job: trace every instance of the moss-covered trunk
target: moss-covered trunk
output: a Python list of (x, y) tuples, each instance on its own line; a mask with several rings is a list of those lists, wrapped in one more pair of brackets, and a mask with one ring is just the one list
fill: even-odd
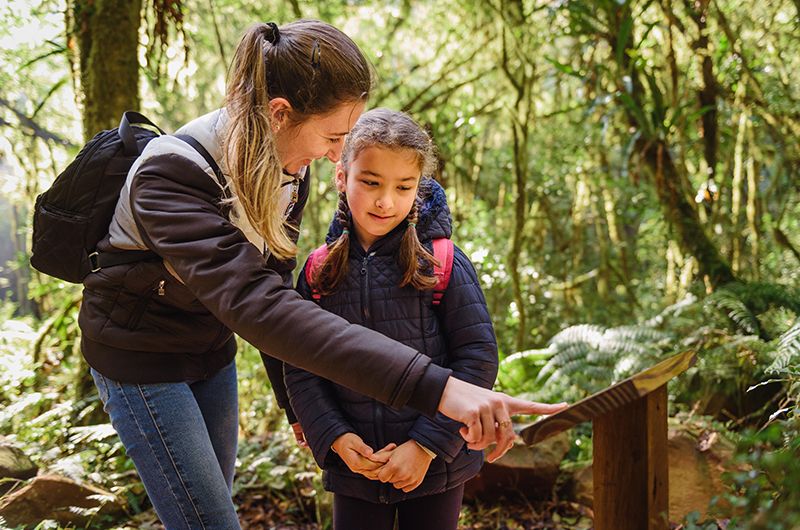
[(681, 188), (682, 179), (670, 154), (668, 147), (664, 141), (641, 139), (638, 147), (653, 175), (657, 195), (666, 219), (676, 232), (676, 239), (681, 249), (697, 259), (700, 274), (707, 277), (712, 285), (717, 286), (733, 281), (735, 278), (730, 266), (723, 258), (717, 248), (704, 231), (697, 212)]
[(83, 110), (84, 137), (88, 139), (101, 130), (116, 127), (124, 110), (139, 109), (139, 97), (138, 32), (141, 19), (141, 0), (73, 0), (71, 6), (71, 34), (77, 41), (79, 53), (80, 80)]

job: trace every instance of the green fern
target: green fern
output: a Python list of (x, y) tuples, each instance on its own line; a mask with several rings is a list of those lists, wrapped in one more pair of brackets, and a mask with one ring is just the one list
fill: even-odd
[(781, 308), (788, 309), (796, 315), (800, 315), (800, 293), (788, 287), (772, 283), (743, 283), (735, 282), (726, 285), (705, 299), (705, 308), (725, 314), (732, 321), (737, 332), (754, 335), (758, 335), (765, 340), (771, 339), (758, 318), (772, 309)]
[(658, 357), (670, 339), (670, 335), (647, 325), (631, 325), (612, 328), (605, 328), (595, 325), (581, 324), (564, 329), (551, 339), (548, 349), (554, 352), (541, 369), (536, 381), (542, 385), (555, 381), (567, 381), (586, 392), (595, 391), (631, 374)]
[(769, 374), (777, 374), (786, 372), (800, 361), (800, 320), (799, 320), (778, 339), (778, 345), (776, 351), (776, 357), (766, 371)]
[(728, 316), (733, 323), (737, 331), (752, 335), (759, 335), (760, 329), (757, 317), (747, 306), (738, 295), (733, 292), (723, 288), (710, 295), (705, 301), (705, 306), (722, 313)]
[(69, 439), (71, 443), (78, 444), (91, 444), (111, 437), (117, 434), (112, 425), (108, 423), (104, 424), (99, 424), (95, 425), (74, 427), (69, 430)]

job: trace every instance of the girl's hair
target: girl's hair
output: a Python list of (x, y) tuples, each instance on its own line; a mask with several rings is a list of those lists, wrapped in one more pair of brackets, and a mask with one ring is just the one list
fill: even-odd
[(289, 101), (292, 110), (288, 117), (290, 124), (295, 125), (312, 116), (329, 114), (341, 104), (366, 100), (373, 85), (372, 70), (367, 60), (354, 42), (342, 32), (330, 25), (316, 20), (299, 20), (279, 27), (273, 23), (257, 24), (249, 28), (241, 39), (230, 67), (226, 98), (226, 108), (229, 118), (224, 140), (224, 150), (235, 194), (252, 226), (265, 240), (272, 255), (281, 260), (293, 259), (298, 249), (288, 233), (298, 229), (285, 222), (278, 199), (283, 172), (276, 148), (269, 105), (271, 99), (281, 97)]
[[(380, 147), (395, 150), (410, 151), (414, 153), (422, 176), (420, 180), (415, 201), (406, 219), (407, 225), (402, 239), (398, 257), (403, 274), (399, 286), (411, 285), (419, 290), (431, 289), (436, 285), (436, 278), (431, 274), (436, 259), (419, 241), (416, 228), (420, 209), (424, 200), (430, 193), (427, 176), (431, 175), (436, 167), (437, 158), (435, 147), (428, 133), (407, 114), (383, 108), (377, 108), (362, 114), (346, 138), (342, 153), (341, 161), (346, 176), (350, 165), (366, 147)], [(329, 253), (313, 274), (313, 287), (323, 294), (331, 294), (346, 276), (351, 235), (351, 218), (346, 194), (340, 192), (336, 218), (343, 230), (341, 235), (329, 245)]]

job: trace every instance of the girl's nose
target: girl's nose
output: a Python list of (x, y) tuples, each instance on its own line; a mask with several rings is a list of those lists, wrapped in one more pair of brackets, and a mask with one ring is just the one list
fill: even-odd
[(393, 204), (390, 195), (386, 194), (382, 195), (376, 199), (376, 206), (381, 209), (387, 210), (391, 208)]

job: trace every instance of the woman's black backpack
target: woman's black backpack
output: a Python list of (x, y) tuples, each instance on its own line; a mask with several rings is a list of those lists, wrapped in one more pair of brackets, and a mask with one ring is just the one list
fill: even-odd
[[(87, 274), (109, 266), (157, 258), (153, 252), (144, 250), (113, 253), (97, 253), (96, 246), (108, 233), (121, 189), (133, 164), (147, 143), (164, 132), (139, 112), (129, 111), (122, 116), (119, 128), (100, 132), (85, 145), (76, 157), (56, 179), (51, 187), (37, 197), (33, 217), (33, 229), (31, 265), (41, 272), (73, 283), (81, 283)], [(193, 146), (207, 161), (224, 187), (225, 182), (216, 163), (199, 142), (188, 136), (178, 134), (179, 138)], [(149, 125), (153, 130), (136, 125)]]

